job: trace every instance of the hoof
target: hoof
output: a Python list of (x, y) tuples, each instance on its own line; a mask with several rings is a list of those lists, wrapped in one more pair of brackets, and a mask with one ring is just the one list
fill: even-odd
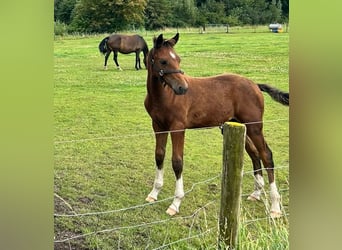
[(282, 216), (282, 212), (280, 211), (271, 211), (270, 215), (272, 219), (273, 218), (280, 218)]
[(104, 70), (108, 70), (107, 65), (106, 67), (105, 65)]
[(257, 197), (253, 195), (249, 195), (247, 199), (247, 200), (252, 201), (260, 201), (260, 197)]
[(170, 207), (169, 207), (166, 212), (168, 215), (173, 216), (177, 214), (177, 211)]
[(151, 203), (156, 201), (157, 200), (151, 197), (149, 195), (145, 200)]

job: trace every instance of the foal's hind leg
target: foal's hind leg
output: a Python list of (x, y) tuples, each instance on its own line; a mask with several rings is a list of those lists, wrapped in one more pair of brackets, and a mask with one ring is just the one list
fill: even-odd
[(280, 207), (280, 195), (277, 188), (275, 181), (274, 172), (274, 165), (273, 161), (272, 152), (266, 143), (266, 154), (269, 159), (269, 160), (271, 163), (270, 168), (266, 168), (268, 175), (270, 187), (271, 208), (271, 217), (275, 218), (280, 217), (282, 213)]
[(152, 191), (149, 194), (146, 199), (146, 201), (151, 202), (157, 201), (158, 195), (163, 185), (163, 165), (165, 154), (168, 134), (166, 133), (155, 134), (156, 139), (155, 158), (156, 166), (157, 166), (155, 178)]
[(254, 189), (253, 193), (246, 199), (253, 201), (260, 200), (264, 185), (264, 180), (262, 174), (261, 164), (259, 154), (253, 143), (249, 137), (247, 135), (246, 139), (246, 143), (245, 148), (252, 161), (254, 172)]
[(253, 142), (255, 146), (259, 153), (259, 155), (267, 172), (270, 186), (271, 210), (270, 208), (271, 217), (276, 218), (281, 216), (280, 203), (280, 196), (275, 182), (274, 171), (274, 164), (273, 160), (272, 153), (265, 140), (262, 133), (262, 125), (257, 124), (253, 125), (249, 125), (247, 129), (247, 133), (250, 138)]

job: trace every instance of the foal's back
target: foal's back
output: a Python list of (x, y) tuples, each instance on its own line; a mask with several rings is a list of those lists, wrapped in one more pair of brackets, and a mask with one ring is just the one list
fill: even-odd
[(242, 122), (248, 122), (261, 120), (263, 113), (264, 103), (262, 94), (258, 87), (254, 82), (247, 78), (236, 74), (224, 74), (210, 77), (191, 77), (187, 76), (189, 86), (187, 94), (189, 103), (188, 116), (193, 118), (190, 126), (200, 126), (201, 124), (208, 123), (212, 126), (219, 125), (231, 119), (236, 119)]

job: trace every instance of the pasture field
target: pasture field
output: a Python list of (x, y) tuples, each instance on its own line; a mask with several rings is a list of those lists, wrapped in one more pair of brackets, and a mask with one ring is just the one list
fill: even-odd
[[(187, 130), (185, 144), (183, 177), (186, 194), (179, 214), (171, 218), (165, 212), (171, 201), (175, 186), (175, 180), (171, 165), (170, 138), (166, 153), (164, 187), (159, 196), (160, 201), (152, 205), (146, 204), (145, 198), (151, 190), (155, 175), (154, 152), (154, 138), (150, 119), (143, 104), (146, 93), (146, 69), (136, 71), (134, 67), (134, 54), (125, 55), (119, 54), (118, 59), (123, 71), (117, 71), (111, 56), (108, 62), (108, 71), (103, 70), (104, 57), (98, 52), (98, 44), (107, 34), (89, 36), (55, 37), (54, 48), (54, 151), (55, 249), (217, 249), (218, 219), (220, 204), (220, 178), (222, 167), (222, 136), (219, 128)], [(189, 76), (207, 76), (229, 72), (241, 74), (259, 83), (268, 83), (285, 91), (289, 90), (288, 53), (289, 33), (224, 33), (200, 34), (180, 31), (180, 38), (175, 49), (182, 60), (181, 67)], [(254, 186), (251, 161), (245, 153), (239, 243), (238, 249), (289, 249), (289, 108), (276, 103), (265, 93), (264, 135), (273, 153), (276, 169), (276, 181), (282, 197), (282, 207), (284, 216), (276, 220), (269, 218), (268, 181), (265, 177), (265, 193), (261, 202), (246, 201)], [(141, 33), (151, 49), (153, 36), (160, 33)], [(166, 30), (163, 37), (170, 38), (177, 30)], [(67, 217), (55, 216), (65, 214), (72, 215), (86, 213), (95, 213), (81, 216)]]

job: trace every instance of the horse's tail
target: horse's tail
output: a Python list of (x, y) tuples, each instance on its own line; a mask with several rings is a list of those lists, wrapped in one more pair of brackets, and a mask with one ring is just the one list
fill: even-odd
[(143, 50), (145, 56), (148, 54), (149, 50), (147, 43), (145, 41), (144, 45)]
[(106, 37), (100, 42), (99, 46), (99, 50), (102, 54), (106, 54), (108, 50), (107, 47), (107, 42), (109, 38), (109, 37), (110, 36)]
[(142, 50), (145, 56), (148, 54), (149, 50), (148, 46), (146, 42), (142, 36), (138, 35), (138, 36), (141, 40), (142, 44)]
[(270, 86), (271, 85), (263, 84), (257, 84), (260, 90), (264, 92), (267, 92), (272, 98), (274, 100), (284, 105), (289, 106), (289, 93), (285, 92), (282, 91)]

